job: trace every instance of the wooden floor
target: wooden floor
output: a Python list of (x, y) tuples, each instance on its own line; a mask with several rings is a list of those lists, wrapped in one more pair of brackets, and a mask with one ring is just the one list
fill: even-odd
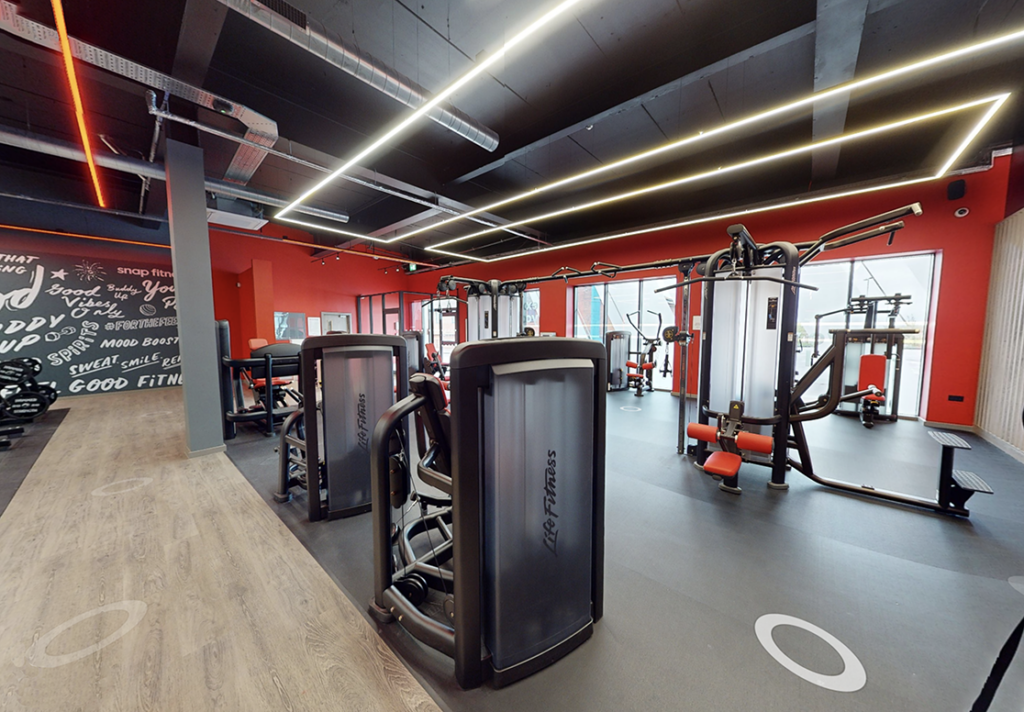
[(223, 454), (185, 459), (182, 397), (179, 388), (69, 399), (70, 411), (0, 519), (0, 710), (52, 711), (242, 710), (435, 710), (439, 708), (343, 594)]

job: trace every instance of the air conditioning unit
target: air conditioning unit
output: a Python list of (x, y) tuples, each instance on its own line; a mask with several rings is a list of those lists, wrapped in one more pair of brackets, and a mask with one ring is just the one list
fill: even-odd
[(256, 231), (269, 222), (263, 216), (263, 206), (248, 201), (207, 194), (207, 217), (208, 223)]

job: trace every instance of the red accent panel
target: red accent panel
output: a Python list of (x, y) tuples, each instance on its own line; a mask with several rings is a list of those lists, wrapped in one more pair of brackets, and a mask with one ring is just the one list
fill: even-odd
[(717, 442), (718, 438), (717, 427), (707, 424), (689, 423), (687, 427), (687, 434), (689, 437), (708, 442)]
[(720, 451), (712, 454), (704, 463), (704, 471), (726, 477), (731, 477), (735, 475), (742, 463), (742, 458), (737, 454)]
[(736, 445), (741, 449), (746, 450), (750, 450), (767, 454), (771, 454), (773, 447), (773, 439), (769, 436), (741, 431), (737, 434), (736, 441)]

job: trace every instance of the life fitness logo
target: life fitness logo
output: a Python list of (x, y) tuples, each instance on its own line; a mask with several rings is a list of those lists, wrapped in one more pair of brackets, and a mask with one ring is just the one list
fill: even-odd
[(548, 450), (547, 455), (547, 467), (545, 471), (545, 484), (543, 492), (543, 510), (545, 518), (543, 525), (543, 545), (557, 558), (558, 516), (555, 510), (556, 504), (556, 450)]

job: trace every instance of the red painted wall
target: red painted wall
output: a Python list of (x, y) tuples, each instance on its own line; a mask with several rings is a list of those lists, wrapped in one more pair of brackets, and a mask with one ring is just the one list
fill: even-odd
[[(272, 311), (295, 312), (318, 317), (322, 311), (352, 312), (355, 325), (356, 296), (402, 289), (407, 281), (399, 268), (392, 266), (384, 273), (389, 263), (345, 254), (313, 261), (310, 247), (222, 232), (213, 227), (210, 234), (211, 259), (213, 274), (215, 318), (228, 320), (231, 324), (233, 355), (247, 354), (242, 337), (241, 300), (239, 275), (252, 268), (254, 259), (269, 262), (272, 268)], [(309, 234), (275, 225), (269, 224), (262, 229), (264, 234), (279, 237), (285, 234), (294, 239), (310, 240)]]
[[(836, 252), (838, 258), (925, 251), (938, 252), (936, 272), (938, 295), (934, 300), (926, 363), (922, 414), (931, 421), (968, 425), (973, 424), (995, 224), (1005, 217), (1010, 157), (1002, 157), (990, 171), (964, 176), (967, 186), (966, 197), (951, 204), (946, 197), (946, 180), (900, 189), (745, 216), (743, 221), (758, 242), (807, 241), (840, 226), (916, 201), (923, 203), (924, 216), (909, 219), (891, 248), (880, 238)], [(348, 255), (312, 261), (311, 248), (211, 230), (210, 240), (216, 317), (232, 322), (232, 353), (241, 354), (239, 275), (252, 267), (254, 259), (272, 263), (273, 310), (319, 315), (321, 311), (356, 312), (356, 295), (402, 290), (433, 292), (440, 276), (449, 273), (481, 279), (517, 279), (550, 274), (566, 264), (585, 270), (595, 261), (624, 264), (705, 254), (728, 244), (725, 230), (732, 219), (514, 259), (490, 265), (475, 264), (407, 275), (382, 261)], [(86, 256), (114, 255), (136, 261), (169, 265), (169, 252), (0, 231), (4, 247), (37, 249)], [(541, 288), (541, 330), (564, 335), (572, 332), (571, 288), (583, 281), (542, 283)], [(308, 239), (308, 234), (270, 224), (263, 229), (269, 235)], [(621, 281), (679, 273), (666, 270), (623, 274)], [(953, 218), (954, 208), (970, 207), (970, 215), (962, 219)], [(964, 395), (963, 403), (948, 401), (948, 395)], [(695, 296), (692, 312), (699, 313), (699, 301)], [(696, 373), (696, 353), (690, 371)]]
[[(946, 196), (947, 180), (744, 216), (742, 221), (760, 244), (780, 240), (795, 242), (810, 241), (833, 229), (916, 201), (922, 204), (924, 215), (906, 219), (906, 228), (898, 233), (894, 245), (888, 248), (884, 238), (867, 241), (833, 253), (836, 259), (926, 251), (939, 253), (936, 275), (939, 296), (933, 303), (926, 363), (922, 414), (928, 421), (973, 425), (995, 224), (1004, 218), (1010, 162), (1009, 157), (1001, 157), (991, 170), (963, 176), (967, 186), (966, 197), (951, 203)], [(726, 226), (741, 221), (736, 218), (513, 259), (491, 264), (470, 264), (447, 271), (435, 271), (410, 275), (405, 288), (430, 291), (441, 275), (449, 273), (481, 279), (518, 279), (549, 274), (566, 265), (586, 270), (594, 261), (623, 265), (709, 253), (727, 245)], [(571, 332), (571, 288), (589, 280), (573, 280), (567, 285), (561, 281), (541, 284), (541, 329), (563, 336)], [(620, 281), (679, 273), (666, 270), (625, 274)], [(955, 207), (970, 207), (970, 214), (961, 220), (952, 216)], [(691, 374), (696, 373), (696, 349), (692, 349)], [(949, 402), (948, 395), (963, 395), (964, 402)], [(692, 313), (699, 313), (699, 297), (695, 294)], [(690, 391), (696, 391), (695, 375), (691, 378)]]

